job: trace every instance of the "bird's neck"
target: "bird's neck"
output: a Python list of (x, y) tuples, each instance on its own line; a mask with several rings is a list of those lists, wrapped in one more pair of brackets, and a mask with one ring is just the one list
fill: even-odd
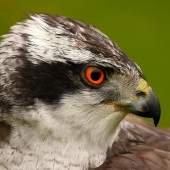
[(120, 123), (125, 114), (118, 112), (113, 113), (112, 107), (108, 106), (104, 108), (108, 112), (103, 112), (102, 106), (95, 109), (90, 106), (90, 117), (88, 116), (89, 110), (87, 109), (83, 112), (78, 111), (73, 108), (74, 112), (68, 112), (68, 107), (62, 106), (65, 108), (58, 109), (39, 103), (35, 107), (25, 111), (17, 108), (13, 111), (12, 115), (9, 115), (5, 118), (7, 123), (12, 127), (10, 135), (9, 142), (0, 148), (0, 163), (6, 166), (9, 170), (24, 169), (39, 169), (43, 170), (48, 169), (59, 170), (87, 170), (88, 168), (99, 167), (105, 160), (108, 148), (111, 147), (117, 136), (120, 128)]
[[(24, 126), (16, 126), (12, 133), (8, 144), (5, 145), (0, 148), (1, 155), (0, 160), (0, 167), (2, 163), (10, 170), (19, 169), (42, 169), (42, 170), (46, 169), (50, 169), (58, 170), (56, 169), (65, 170), (85, 170), (89, 168), (98, 167), (104, 162), (106, 157), (107, 147), (103, 147), (98, 145), (93, 144), (88, 140), (84, 137), (80, 140), (72, 140), (74, 139), (64, 141), (64, 140), (51, 137), (43, 137), (35, 131), (34, 127)], [(117, 134), (116, 130), (113, 135)]]

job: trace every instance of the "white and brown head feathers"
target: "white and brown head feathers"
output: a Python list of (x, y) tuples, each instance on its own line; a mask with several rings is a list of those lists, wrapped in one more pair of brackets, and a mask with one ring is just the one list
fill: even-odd
[[(160, 112), (159, 103), (155, 95), (149, 95), (153, 92), (144, 78), (142, 73), (139, 67), (121, 51), (122, 50), (106, 36), (94, 27), (80, 22), (63, 17), (43, 14), (30, 15), (31, 18), (12, 27), (8, 34), (3, 36), (3, 40), (0, 45), (0, 102), (1, 110), (0, 115), (1, 119), (0, 130), (2, 133), (0, 154), (0, 167), (13, 170), (18, 168), (23, 169), (85, 170), (89, 168), (98, 167), (106, 161), (108, 148), (112, 148), (111, 159), (130, 151), (132, 152), (131, 147), (122, 149), (121, 147), (128, 146), (130, 140), (134, 140), (134, 144), (145, 143), (145, 136), (138, 137), (130, 131), (136, 127), (131, 120), (121, 122), (124, 117), (131, 111), (136, 114), (150, 117), (154, 117), (157, 123), (159, 120)], [(102, 69), (105, 75), (104, 81), (98, 85), (89, 82), (85, 73), (87, 68), (92, 66)], [(144, 127), (141, 123), (141, 127), (137, 127), (137, 134)], [(152, 112), (145, 107), (141, 107), (142, 104), (151, 108)], [(162, 131), (161, 135), (166, 136)], [(156, 108), (153, 103), (158, 105)], [(107, 167), (106, 162), (103, 166)], [(122, 146), (118, 145), (123, 142)], [(138, 107), (139, 110), (134, 110)]]

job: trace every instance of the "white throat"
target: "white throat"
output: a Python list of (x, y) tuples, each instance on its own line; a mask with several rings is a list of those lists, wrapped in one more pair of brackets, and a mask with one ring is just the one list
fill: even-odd
[[(55, 113), (55, 106), (48, 106), (38, 101), (36, 107), (25, 112), (16, 108), (16, 111), (13, 115), (13, 117), (8, 118), (8, 122), (15, 128), (11, 136), (10, 142), (0, 151), (3, 155), (0, 160), (4, 164), (11, 170), (17, 169), (30, 169), (35, 170), (39, 169), (43, 170), (47, 169), (52, 170), (85, 170), (89, 168), (99, 167), (105, 160), (107, 151), (116, 139), (120, 129), (119, 124), (125, 115), (120, 112), (113, 112), (113, 107), (109, 106), (98, 106), (98, 108), (90, 108), (80, 112), (80, 110), (74, 111), (74, 113), (67, 111), (73, 107), (66, 98), (61, 102), (67, 103), (67, 106), (63, 105), (57, 109), (57, 113)], [(18, 118), (23, 118), (30, 123), (23, 122)], [(76, 99), (80, 99), (79, 95)]]
[[(65, 143), (58, 141), (53, 138), (42, 139), (38, 139), (36, 135), (36, 131), (35, 134), (33, 129), (26, 127), (22, 127), (22, 130), (17, 128), (15, 132), (11, 137), (10, 142), (8, 146), (4, 146), (3, 153), (1, 149), (0, 150), (3, 156), (3, 161), (0, 157), (0, 164), (3, 162), (9, 170), (24, 169), (31, 169), (35, 170), (39, 169), (43, 170), (47, 169), (52, 170), (86, 170), (89, 168), (93, 168), (98, 167), (105, 161), (106, 157), (106, 153), (107, 151), (106, 146), (101, 147), (93, 145), (87, 140), (81, 141), (69, 141)], [(120, 128), (113, 133), (112, 139), (113, 141), (116, 140), (117, 135)], [(34, 132), (31, 135), (30, 131)], [(107, 140), (106, 143), (107, 145)]]

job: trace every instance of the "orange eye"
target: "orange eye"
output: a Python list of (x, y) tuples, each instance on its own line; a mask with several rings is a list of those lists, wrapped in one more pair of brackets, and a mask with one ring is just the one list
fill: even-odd
[(95, 67), (88, 67), (86, 70), (86, 77), (88, 80), (89, 81), (94, 84), (98, 84), (97, 85), (103, 82), (105, 75), (103, 70), (99, 68)]

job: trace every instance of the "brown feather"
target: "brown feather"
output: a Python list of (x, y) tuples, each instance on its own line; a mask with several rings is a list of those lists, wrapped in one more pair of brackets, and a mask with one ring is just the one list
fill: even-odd
[[(98, 168), (95, 168), (95, 170), (166, 170), (170, 169), (170, 135), (169, 130), (165, 130), (156, 128), (151, 125), (147, 122), (135, 116), (129, 115), (125, 118), (125, 121), (129, 122), (130, 124), (134, 125), (133, 128), (129, 128), (127, 133), (126, 129), (122, 129), (119, 135), (119, 140), (113, 144), (113, 146), (110, 151), (108, 151), (107, 159), (106, 159), (105, 163)], [(89, 169), (92, 170), (94, 169)]]

